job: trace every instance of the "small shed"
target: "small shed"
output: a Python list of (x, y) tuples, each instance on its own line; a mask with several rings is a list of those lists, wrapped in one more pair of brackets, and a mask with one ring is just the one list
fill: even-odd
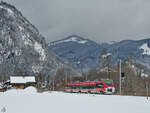
[(14, 88), (19, 89), (23, 89), (29, 86), (35, 86), (36, 85), (36, 81), (35, 76), (10, 76), (10, 83)]

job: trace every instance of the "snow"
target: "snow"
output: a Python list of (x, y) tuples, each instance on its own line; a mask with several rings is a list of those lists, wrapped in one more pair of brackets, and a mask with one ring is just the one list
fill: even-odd
[(23, 27), (19, 26), (20, 31), (23, 31), (25, 29)]
[(115, 41), (109, 41), (106, 43), (111, 44), (118, 43)]
[(147, 43), (145, 43), (139, 48), (142, 49), (143, 49), (143, 55), (150, 55), (150, 48), (149, 48)]
[(8, 45), (12, 45), (13, 42), (11, 38), (8, 38)]
[(4, 6), (0, 6), (1, 9), (5, 9), (8, 13), (12, 15), (13, 14), (15, 13), (11, 10), (11, 9), (3, 7)]
[(13, 11), (7, 8), (7, 12), (11, 14), (13, 14)]
[[(60, 43), (69, 42), (75, 42), (80, 44), (84, 44), (88, 42), (87, 40), (77, 39), (79, 38), (74, 37), (64, 40), (58, 41), (54, 43), (51, 43), (51, 45), (55, 45)], [(50, 46), (50, 45), (49, 44), (49, 46)]]
[(43, 68), (43, 67), (38, 65), (34, 65), (33, 64), (32, 69), (34, 73), (39, 73)]
[(108, 54), (102, 55), (102, 58), (105, 58), (111, 55), (111, 53), (106, 53)]
[(34, 87), (30, 86), (30, 87), (25, 88), (27, 89), (13, 89), (9, 90), (6, 92), (4, 92), (4, 94), (9, 95), (19, 95), (17, 94), (22, 95), (26, 95), (37, 94), (37, 91)]
[(37, 93), (35, 88), (31, 87), (28, 88), (24, 90), (17, 90), (13, 89), (9, 91), (3, 93), (2, 91), (0, 94), (0, 110), (4, 108), (5, 106), (6, 110), (6, 113), (150, 113), (150, 100), (147, 100), (146, 97), (127, 96), (107, 95), (103, 95), (83, 94), (75, 94), (59, 92), (53, 92)]
[(4, 54), (4, 58), (8, 58), (8, 57), (11, 53), (9, 50), (8, 52)]
[(22, 50), (17, 47), (15, 49), (15, 54), (16, 56), (20, 56), (22, 54)]
[(24, 45), (26, 45), (33, 46), (33, 47), (35, 50), (40, 56), (40, 60), (43, 61), (44, 61), (46, 57), (45, 52), (45, 51), (42, 47), (42, 45), (37, 42), (34, 43), (34, 45), (30, 39), (29, 40), (30, 35), (28, 33), (27, 35), (23, 34), (22, 33), (22, 38)]
[(82, 62), (78, 61), (77, 64), (80, 64)]
[(26, 45), (32, 46), (32, 44), (33, 46), (32, 41), (28, 38), (29, 37), (24, 34), (22, 34), (22, 40), (23, 40), (25, 45)]
[(144, 77), (149, 77), (149, 75), (145, 73), (141, 73), (141, 76)]
[(40, 60), (44, 61), (46, 57), (44, 49), (43, 50), (42, 45), (36, 42), (35, 41), (34, 48), (37, 52), (38, 52), (41, 57), (40, 56)]
[(10, 78), (10, 82), (13, 83), (24, 83), (31, 82), (35, 82), (35, 77), (33, 76), (28, 76), (24, 77), (18, 76), (11, 76)]

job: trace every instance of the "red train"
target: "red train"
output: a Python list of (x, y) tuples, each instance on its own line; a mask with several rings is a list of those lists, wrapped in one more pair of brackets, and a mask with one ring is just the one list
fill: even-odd
[(114, 83), (111, 81), (90, 81), (86, 82), (72, 83), (67, 83), (65, 86), (64, 90), (67, 92), (72, 92), (76, 93), (74, 92), (79, 93), (77, 92), (86, 93), (92, 93), (107, 94), (113, 94), (115, 91)]

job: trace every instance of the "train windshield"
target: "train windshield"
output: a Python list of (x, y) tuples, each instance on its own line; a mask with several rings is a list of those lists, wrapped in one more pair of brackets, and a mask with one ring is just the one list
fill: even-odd
[(112, 86), (114, 84), (111, 82), (105, 82), (106, 86)]

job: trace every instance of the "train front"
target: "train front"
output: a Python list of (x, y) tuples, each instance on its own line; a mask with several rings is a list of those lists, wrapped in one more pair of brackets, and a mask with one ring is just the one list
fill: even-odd
[(105, 89), (104, 93), (107, 94), (114, 94), (115, 90), (114, 83), (111, 81), (105, 81), (104, 89), (105, 87)]

